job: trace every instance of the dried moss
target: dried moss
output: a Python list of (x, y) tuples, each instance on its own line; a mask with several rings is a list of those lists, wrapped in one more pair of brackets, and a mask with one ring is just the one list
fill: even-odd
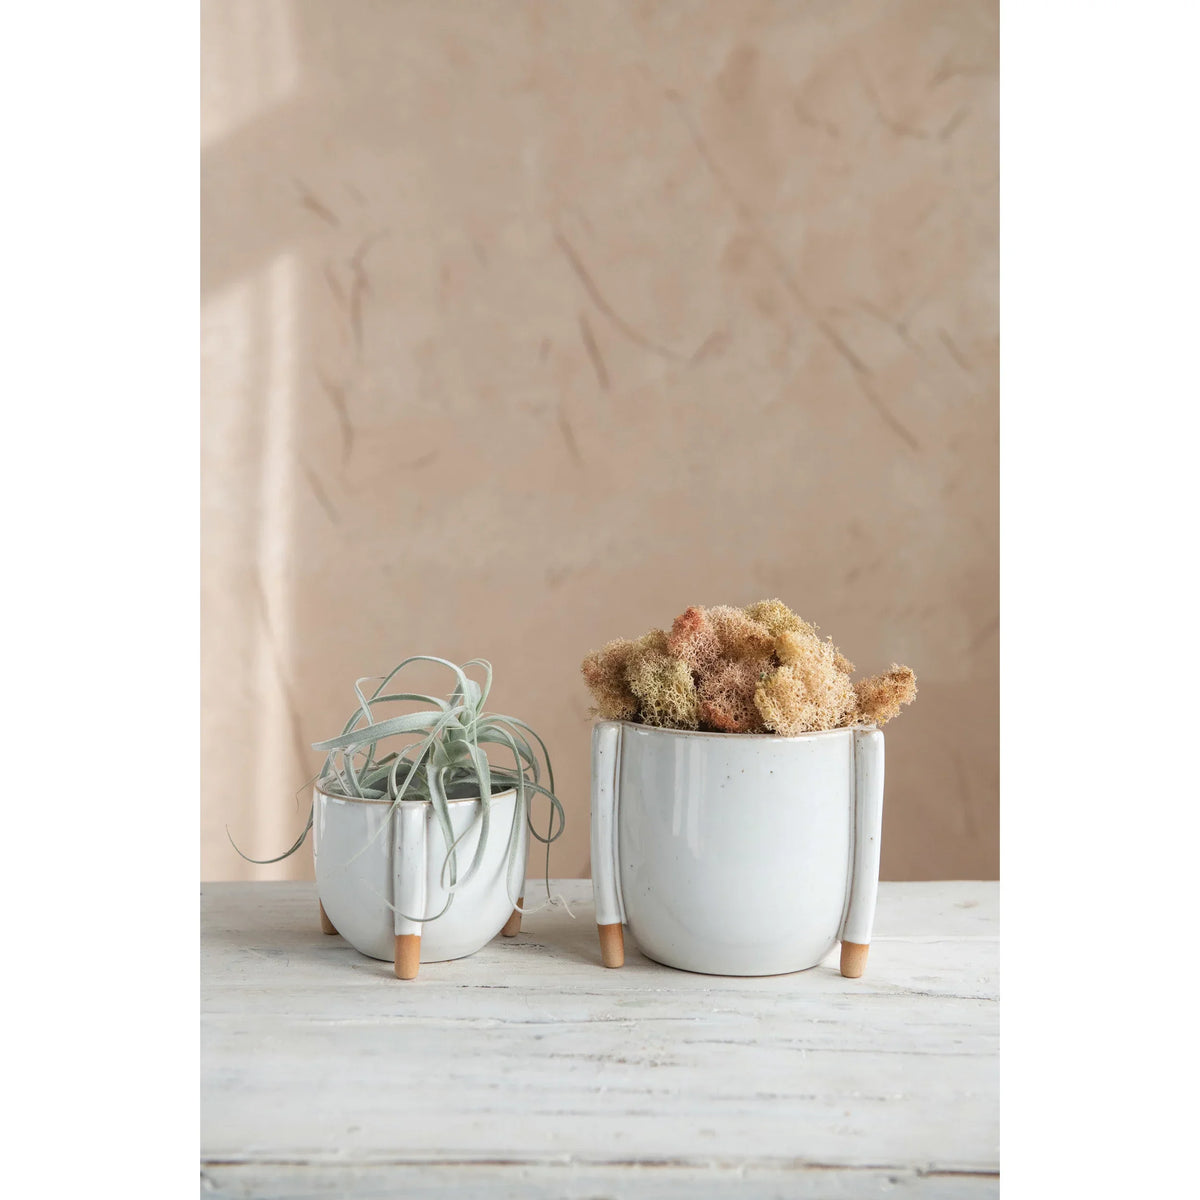
[(815, 629), (804, 621), (778, 598), (758, 602), (748, 606), (743, 610), (749, 618), (764, 626), (774, 638), (785, 632), (806, 632), (815, 636)]
[(644, 724), (688, 730), (699, 728), (699, 700), (691, 670), (684, 661), (652, 650), (631, 660), (627, 673), (628, 684), (639, 703), (639, 713)]
[(757, 621), (748, 616), (745, 610), (730, 606), (717, 606), (707, 610), (708, 618), (718, 638), (721, 658), (734, 660), (766, 657), (772, 653), (774, 640), (768, 629)]
[(741, 608), (691, 606), (674, 619), (670, 632), (655, 628), (635, 641), (619, 638), (584, 658), (582, 672), (596, 702), (595, 713), (604, 719), (633, 720), (662, 727), (748, 733), (775, 732), (785, 736), (860, 723), (885, 723), (916, 696), (915, 677), (910, 669), (894, 665), (889, 672), (854, 684), (849, 676), (856, 668), (836, 647), (777, 598)]
[(802, 675), (792, 666), (781, 666), (756, 686), (755, 703), (766, 729), (784, 736), (793, 736), (816, 728), (816, 706), (808, 701)]
[(606, 720), (630, 720), (637, 714), (638, 701), (628, 684), (626, 674), (630, 658), (637, 644), (628, 639), (620, 638), (609, 642), (600, 650), (590, 652), (581, 663), (581, 671), (595, 702), (592, 714)]
[(815, 637), (797, 637), (792, 644), (794, 652), (790, 660), (764, 679), (756, 689), (755, 702), (768, 729), (786, 736), (817, 730), (835, 728), (845, 723), (855, 710), (855, 694), (850, 677), (835, 666), (836, 650), (830, 642), (823, 642)]
[(652, 654), (665, 655), (670, 653), (668, 634), (664, 630), (655, 628), (637, 638), (634, 644), (633, 658)]
[(788, 630), (777, 635), (774, 642), (774, 654), (781, 665), (792, 665), (802, 662), (806, 662), (815, 655), (820, 655), (822, 644), (813, 633), (794, 630)]
[(911, 704), (917, 695), (916, 679), (913, 671), (907, 667), (894, 664), (888, 672), (862, 680), (855, 687), (857, 717), (861, 722), (883, 724), (896, 716), (902, 705)]
[(765, 732), (766, 728), (755, 704), (755, 693), (761, 677), (772, 669), (771, 659), (723, 661), (709, 674), (702, 679), (698, 687), (701, 720), (706, 727), (722, 732), (739, 733)]
[(667, 639), (668, 652), (688, 664), (691, 670), (698, 673), (705, 671), (715, 663), (721, 652), (721, 644), (716, 631), (705, 609), (692, 605), (676, 618)]

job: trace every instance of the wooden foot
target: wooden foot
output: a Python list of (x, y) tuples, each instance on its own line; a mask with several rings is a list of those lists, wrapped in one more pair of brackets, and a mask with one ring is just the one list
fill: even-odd
[(619, 968), (624, 964), (623, 926), (619, 923), (612, 924), (601, 924), (597, 926), (599, 935), (603, 965), (608, 968)]
[(508, 920), (501, 931), (502, 936), (507, 937), (513, 937), (520, 933), (522, 914), (520, 908), (523, 904), (523, 896), (518, 899), (518, 907), (514, 909)]
[(338, 931), (329, 918), (324, 909), (323, 904), (319, 900), (319, 911), (321, 928), (323, 933), (327, 935), (336, 935)]
[(869, 945), (843, 941), (841, 947), (840, 968), (842, 976), (853, 979), (859, 978), (863, 975), (868, 955)]
[(394, 964), (394, 970), (397, 978), (408, 980), (415, 979), (418, 974), (420, 962), (420, 953), (421, 935), (395, 935)]

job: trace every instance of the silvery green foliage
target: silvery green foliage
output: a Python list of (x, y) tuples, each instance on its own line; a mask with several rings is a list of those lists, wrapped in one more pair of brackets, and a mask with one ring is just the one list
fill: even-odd
[[(366, 677), (354, 683), (358, 705), (338, 736), (313, 744), (327, 755), (316, 782), (324, 792), (353, 798), (391, 801), (393, 807), (405, 799), (430, 801), (448, 847), (443, 870), (444, 882), (451, 894), (468, 882), (478, 868), (490, 830), (491, 795), (512, 789), (517, 793), (517, 815), (509, 834), (510, 856), (517, 852), (519, 821), (528, 820), (531, 834), (547, 846), (547, 878), (549, 845), (561, 835), (564, 825), (563, 808), (554, 793), (553, 770), (541, 736), (517, 718), (484, 710), (492, 682), (491, 664), (476, 658), (461, 666), (435, 656), (412, 656), (389, 672), (368, 697), (362, 686), (377, 677)], [(456, 686), (445, 700), (419, 693), (385, 691), (398, 674), (413, 662), (436, 662), (453, 672)], [(448, 808), (449, 799), (482, 798), (478, 820), (482, 824), (475, 857), (461, 876)], [(531, 800), (539, 794), (548, 798), (551, 808), (547, 835), (538, 834), (531, 820)], [(425, 708), (379, 720), (378, 709), (394, 703), (418, 703)], [(380, 743), (402, 735), (416, 739), (398, 750), (380, 755)], [(280, 861), (299, 849), (312, 826), (312, 809), (303, 833), (285, 853), (264, 862)], [(485, 746), (497, 747), (513, 764), (492, 763), (486, 755)], [(465, 670), (475, 667), (485, 674), (482, 684), (468, 677)], [(547, 786), (541, 784), (544, 760)], [(534, 753), (531, 737), (542, 754)]]

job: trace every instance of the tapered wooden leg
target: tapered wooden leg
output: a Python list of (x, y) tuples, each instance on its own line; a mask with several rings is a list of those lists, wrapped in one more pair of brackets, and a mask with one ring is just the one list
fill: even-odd
[(321, 928), (323, 933), (329, 935), (336, 935), (338, 931), (329, 918), (324, 909), (323, 904), (319, 900), (319, 911)]
[(854, 979), (859, 978), (863, 975), (868, 955), (869, 945), (843, 941), (841, 947), (840, 969), (843, 977)]
[(601, 924), (597, 926), (599, 935), (603, 965), (608, 968), (618, 968), (624, 965), (624, 955), (623, 928), (620, 922), (611, 924)]
[(513, 911), (508, 920), (501, 931), (502, 936), (507, 937), (513, 937), (520, 933), (521, 929), (521, 921), (522, 917), (521, 906), (523, 906), (523, 896), (518, 898), (518, 906)]
[(420, 962), (420, 951), (421, 937), (419, 933), (415, 935), (395, 935), (394, 968), (396, 977), (407, 980), (415, 979), (418, 974)]

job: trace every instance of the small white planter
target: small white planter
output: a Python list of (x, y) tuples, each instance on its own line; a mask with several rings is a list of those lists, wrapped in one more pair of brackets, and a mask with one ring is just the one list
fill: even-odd
[[(529, 838), (524, 813), (514, 790), (492, 795), (489, 834), (478, 870), (454, 895), (453, 901), (444, 913), (448, 894), (441, 876), (448, 846), (431, 804), (423, 800), (402, 801), (394, 814), (388, 801), (350, 799), (314, 789), (314, 861), (324, 932), (339, 934), (364, 955), (394, 962), (397, 977), (415, 978), (419, 963), (442, 961), (471, 955), (502, 931), (510, 936), (519, 931), (520, 917), (512, 902), (521, 892)], [(456, 847), (460, 880), (475, 857), (481, 831), (479, 798), (448, 801)], [(510, 854), (510, 839), (516, 839), (516, 851)]]
[(691, 733), (624, 722), (599, 722), (594, 729), (592, 747), (592, 878), (604, 965), (623, 965), (622, 925), (627, 923), (644, 955), (666, 965), (705, 974), (764, 975), (804, 970), (821, 962), (841, 939), (843, 975), (861, 976), (871, 935), (877, 891), (884, 773), (884, 735), (872, 726), (795, 736)]

